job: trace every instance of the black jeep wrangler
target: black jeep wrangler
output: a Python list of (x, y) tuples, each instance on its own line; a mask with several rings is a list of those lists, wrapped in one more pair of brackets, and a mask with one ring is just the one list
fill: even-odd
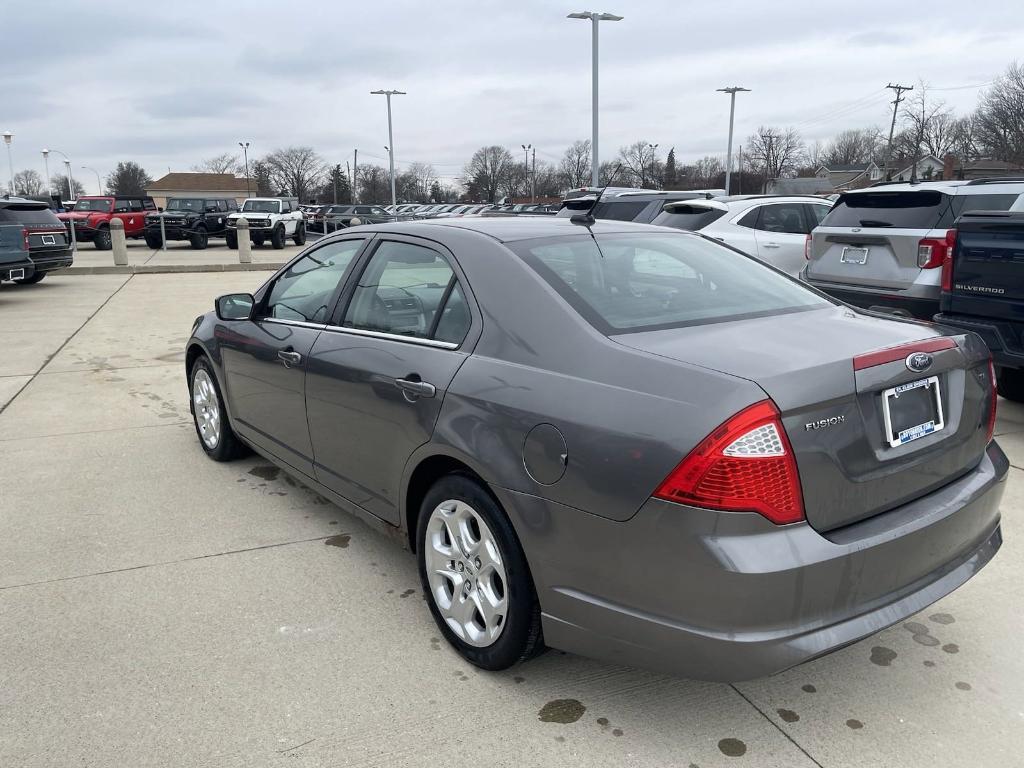
[(193, 249), (206, 249), (210, 237), (224, 237), (227, 232), (227, 215), (238, 210), (235, 198), (170, 198), (163, 212), (147, 214), (145, 221), (145, 239), (147, 246), (154, 249), (162, 247), (163, 240), (189, 240)]

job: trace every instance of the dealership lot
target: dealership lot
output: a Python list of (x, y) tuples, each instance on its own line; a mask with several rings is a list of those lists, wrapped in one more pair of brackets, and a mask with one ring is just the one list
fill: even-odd
[[(422, 602), (414, 559), (390, 541), (300, 486), (259, 458), (218, 465), (202, 455), (189, 417), (182, 349), (191, 322), (219, 293), (256, 288), (269, 272), (240, 274), (54, 275), (33, 288), (0, 288), (0, 341), (7, 353), (0, 362), (0, 481), (4, 500), (0, 531), (0, 615), (4, 618), (0, 678), (0, 765), (422, 765), (471, 761), (485, 765), (683, 765), (830, 766), (900, 764), (939, 766), (1016, 764), (1024, 744), (1024, 664), (1018, 652), (1024, 559), (1017, 543), (1024, 497), (1024, 408), (1002, 401), (997, 435), (1013, 464), (1003, 508), (1005, 545), (992, 564), (967, 585), (916, 617), (846, 649), (773, 678), (733, 686), (680, 680), (552, 652), (503, 674), (479, 673), (446, 648)], [(288, 252), (254, 249), (254, 255), (284, 260)], [(161, 256), (129, 245), (141, 261)], [(179, 253), (178, 263), (216, 252)]]

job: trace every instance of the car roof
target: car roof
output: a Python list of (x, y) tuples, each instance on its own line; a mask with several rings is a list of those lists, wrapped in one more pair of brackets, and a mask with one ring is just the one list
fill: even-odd
[(27, 206), (32, 207), (36, 206), (41, 209), (50, 207), (47, 203), (43, 201), (34, 200), (18, 196), (5, 196), (0, 197), (0, 207), (7, 207), (14, 205), (21, 207)]
[(993, 188), (1009, 187), (1019, 192), (1024, 192), (1024, 180), (1020, 177), (991, 177), (969, 180), (951, 180), (911, 182), (883, 182), (864, 188), (844, 191), (842, 195), (851, 195), (875, 192), (936, 191), (953, 195), (970, 194), (993, 194)]
[(457, 218), (434, 219), (358, 226), (361, 231), (416, 235), (428, 238), (438, 238), (438, 228), (449, 228), (476, 232), (504, 243), (530, 239), (588, 234), (588, 229), (595, 234), (646, 232), (665, 234), (666, 228), (647, 224), (599, 219), (589, 226), (573, 223), (570, 218), (559, 218), (548, 216)]

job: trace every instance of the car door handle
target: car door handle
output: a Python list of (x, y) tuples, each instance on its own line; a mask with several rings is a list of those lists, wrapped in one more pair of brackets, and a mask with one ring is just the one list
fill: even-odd
[(395, 379), (395, 385), (405, 393), (411, 395), (418, 397), (434, 397), (436, 393), (436, 388), (430, 383), (419, 380), (404, 378)]
[(276, 353), (279, 359), (287, 369), (294, 365), (299, 365), (302, 360), (302, 356), (300, 353), (289, 350), (280, 350)]
[(781, 247), (779, 243), (775, 242), (766, 242), (768, 243), (764, 243), (764, 247), (769, 248), (777, 248)]

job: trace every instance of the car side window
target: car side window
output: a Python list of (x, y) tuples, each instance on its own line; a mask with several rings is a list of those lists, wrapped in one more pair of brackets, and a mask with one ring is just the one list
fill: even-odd
[(744, 215), (736, 222), (738, 226), (741, 226), (752, 229), (756, 228), (758, 218), (760, 211), (760, 207), (754, 207)]
[(225, 199), (226, 211), (237, 211), (238, 209), (237, 201), (234, 199)]
[(831, 206), (819, 204), (810, 204), (806, 206), (810, 211), (812, 216), (811, 221), (811, 227), (812, 229), (820, 224), (831, 209)]
[[(361, 275), (346, 312), (343, 327), (428, 339), (436, 331), (435, 318), (454, 278), (453, 269), (443, 256), (430, 248), (405, 242), (383, 241), (376, 250)], [(444, 326), (445, 333), (451, 335), (457, 332), (459, 312), (457, 305), (453, 302), (449, 319)]]
[(363, 238), (330, 243), (303, 256), (279, 276), (271, 288), (266, 303), (264, 315), (271, 318), (326, 324), (331, 306), (333, 295), (352, 260), (364, 243)]
[(758, 230), (777, 233), (806, 234), (809, 230), (805, 223), (802, 209), (802, 205), (794, 203), (781, 203), (762, 206), (760, 217), (756, 226)]
[(141, 201), (134, 199), (128, 201), (130, 211), (134, 212), (138, 212), (143, 210)]
[(367, 214), (371, 213), (371, 206), (356, 206), (354, 210), (355, 214)]
[(115, 202), (113, 210), (114, 213), (120, 213), (129, 212), (130, 210), (129, 200), (117, 199)]
[(455, 280), (446, 302), (440, 313), (435, 319), (436, 327), (432, 337), (436, 340), (459, 344), (465, 339), (471, 324), (471, 316), (466, 299), (457, 280)]
[(142, 201), (143, 209), (146, 210), (156, 210), (157, 207), (154, 201), (151, 198), (147, 198)]

